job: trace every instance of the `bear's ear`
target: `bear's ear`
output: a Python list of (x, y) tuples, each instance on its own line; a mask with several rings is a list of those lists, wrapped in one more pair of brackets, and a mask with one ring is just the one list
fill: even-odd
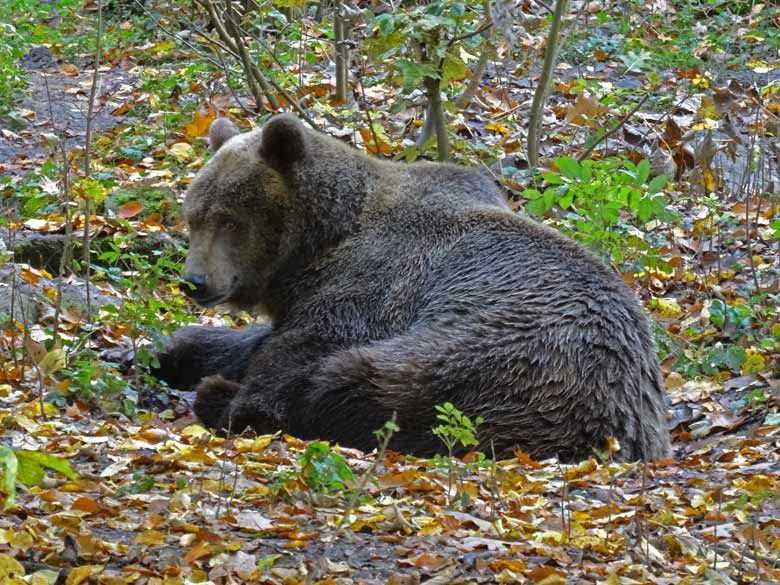
[(218, 118), (210, 125), (208, 133), (210, 147), (213, 152), (217, 152), (228, 140), (239, 133), (239, 129), (227, 118), (221, 117), (223, 118)]
[(305, 156), (306, 146), (306, 130), (302, 123), (294, 116), (290, 114), (283, 114), (274, 117), (266, 123), (262, 129), (260, 151), (261, 157), (276, 170), (284, 171), (297, 161), (301, 160)]

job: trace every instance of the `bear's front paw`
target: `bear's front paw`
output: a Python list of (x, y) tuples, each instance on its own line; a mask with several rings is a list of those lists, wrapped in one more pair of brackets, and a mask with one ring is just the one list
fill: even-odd
[(240, 384), (227, 380), (220, 375), (205, 377), (196, 387), (197, 396), (193, 408), (199, 419), (207, 426), (221, 430), (226, 424), (230, 410), (231, 401), (242, 388)]

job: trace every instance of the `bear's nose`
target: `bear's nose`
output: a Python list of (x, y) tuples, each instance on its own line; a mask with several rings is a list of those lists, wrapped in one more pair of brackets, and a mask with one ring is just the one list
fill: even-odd
[(183, 279), (180, 280), (180, 289), (187, 295), (194, 299), (202, 298), (207, 295), (207, 291), (208, 275), (202, 274), (186, 273)]

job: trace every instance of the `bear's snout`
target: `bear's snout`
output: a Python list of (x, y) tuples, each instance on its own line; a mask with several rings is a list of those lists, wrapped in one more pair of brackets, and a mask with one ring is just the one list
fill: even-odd
[(202, 300), (207, 298), (210, 296), (208, 288), (208, 275), (204, 274), (186, 273), (179, 283), (182, 291), (191, 298), (196, 301)]

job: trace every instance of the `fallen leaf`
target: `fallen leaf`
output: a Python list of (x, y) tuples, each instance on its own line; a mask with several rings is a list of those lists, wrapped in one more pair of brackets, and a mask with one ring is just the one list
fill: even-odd
[(216, 111), (212, 106), (204, 114), (199, 110), (195, 111), (193, 118), (193, 121), (184, 125), (184, 131), (186, 135), (192, 138), (206, 136), (210, 126), (216, 117)]
[(125, 203), (119, 207), (116, 211), (116, 217), (124, 219), (128, 219), (133, 217), (137, 215), (143, 211), (144, 207), (141, 203), (137, 201), (132, 200)]

